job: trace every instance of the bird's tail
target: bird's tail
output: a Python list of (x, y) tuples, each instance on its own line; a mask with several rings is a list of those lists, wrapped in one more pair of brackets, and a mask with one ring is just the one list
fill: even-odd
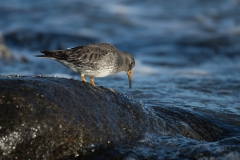
[[(54, 50), (43, 50), (39, 52), (44, 53), (44, 55), (36, 55), (36, 57), (50, 58), (53, 57), (54, 54), (57, 53), (57, 51)], [(59, 51), (58, 52), (59, 52)]]
[(45, 55), (34, 55), (37, 57), (43, 58), (47, 58), (47, 56)]
[(59, 60), (68, 58), (67, 57), (67, 55), (63, 53), (65, 52), (62, 50), (41, 50), (43, 51), (39, 51), (45, 55), (36, 55), (36, 57), (45, 58), (58, 59)]

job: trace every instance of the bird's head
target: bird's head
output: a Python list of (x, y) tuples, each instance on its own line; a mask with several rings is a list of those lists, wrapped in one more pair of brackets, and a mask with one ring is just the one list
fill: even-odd
[(135, 65), (135, 61), (133, 57), (128, 53), (124, 52), (125, 56), (125, 66), (124, 64), (125, 68), (124, 66), (124, 71), (127, 73), (129, 81), (129, 86), (131, 89), (132, 85), (132, 70)]

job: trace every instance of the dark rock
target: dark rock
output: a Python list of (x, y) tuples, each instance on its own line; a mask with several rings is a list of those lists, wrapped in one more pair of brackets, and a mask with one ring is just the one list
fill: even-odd
[(34, 77), (22, 77), (18, 75), (13, 76), (0, 76), (0, 159), (75, 159), (75, 156), (80, 156), (80, 159), (85, 157), (97, 157), (117, 145), (125, 144), (123, 145), (133, 144), (146, 133), (152, 133), (160, 136), (167, 135), (180, 135), (198, 140), (213, 141), (221, 139), (228, 134), (227, 127), (219, 125), (213, 121), (197, 115), (193, 113), (179, 109), (175, 107), (164, 108), (158, 107), (146, 107), (124, 95), (102, 87), (94, 87), (87, 83), (78, 81), (78, 80), (40, 76)]
[(163, 119), (172, 125), (168, 127), (168, 131), (172, 133), (180, 133), (186, 137), (200, 140), (209, 141), (215, 141), (223, 139), (225, 137), (234, 136), (240, 133), (240, 129), (228, 124), (220, 122), (212, 117), (211, 118), (201, 115), (198, 113), (193, 112), (185, 110), (175, 107), (153, 107), (157, 116), (161, 118), (165, 118)]
[[(161, 127), (157, 125), (157, 121), (153, 119), (152, 113), (142, 106), (123, 95), (102, 87), (92, 87), (90, 84), (74, 80), (59, 78), (30, 77), (8, 76), (0, 78), (0, 152), (1, 158), (9, 158), (26, 159), (30, 158), (37, 159), (54, 159), (77, 155), (82, 155), (94, 152), (99, 147), (110, 147), (116, 143), (127, 143), (135, 140), (142, 134), (148, 131), (161, 130)], [(154, 125), (157, 128), (150, 128)]]

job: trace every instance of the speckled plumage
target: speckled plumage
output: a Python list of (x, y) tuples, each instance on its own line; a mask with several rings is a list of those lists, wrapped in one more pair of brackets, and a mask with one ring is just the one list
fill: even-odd
[(60, 62), (72, 70), (81, 74), (81, 78), (85, 81), (84, 75), (89, 76), (91, 81), (90, 81), (94, 86), (94, 77), (102, 77), (117, 73), (121, 71), (127, 71), (130, 85), (131, 88), (131, 71), (135, 64), (134, 58), (129, 54), (125, 52), (122, 52), (118, 50), (113, 46), (109, 44), (105, 43), (97, 43), (95, 44), (90, 44), (76, 47), (65, 50), (46, 50), (40, 51), (46, 55), (37, 55), (37, 57), (44, 57), (48, 58), (53, 59)]

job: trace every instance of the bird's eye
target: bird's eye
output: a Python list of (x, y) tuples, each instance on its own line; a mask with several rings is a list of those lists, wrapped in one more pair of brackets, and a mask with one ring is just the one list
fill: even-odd
[(132, 68), (134, 66), (133, 62), (130, 62), (130, 67)]

